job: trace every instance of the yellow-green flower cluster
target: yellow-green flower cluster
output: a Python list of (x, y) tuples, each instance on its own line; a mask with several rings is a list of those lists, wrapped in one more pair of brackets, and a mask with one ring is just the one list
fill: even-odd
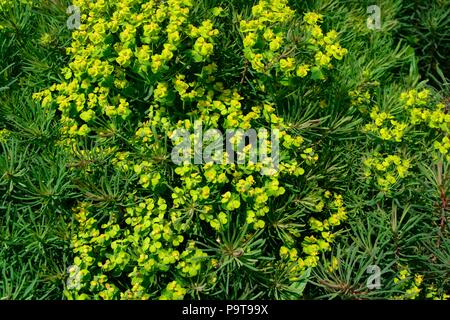
[(384, 155), (376, 152), (371, 156), (364, 160), (365, 172), (366, 177), (374, 178), (378, 187), (383, 191), (387, 191), (391, 188), (401, 179), (406, 177), (411, 166), (410, 161), (406, 159), (402, 159), (399, 155)]
[(420, 293), (421, 293), (422, 289), (423, 276), (418, 274), (414, 275), (412, 278), (410, 272), (407, 268), (400, 270), (400, 271), (398, 276), (394, 278), (394, 284), (398, 284), (400, 288), (404, 292), (403, 294), (394, 296), (393, 299), (400, 300), (413, 300), (419, 297)]
[(419, 91), (415, 89), (413, 89), (406, 92), (402, 92), (400, 96), (400, 100), (405, 104), (406, 108), (409, 108), (415, 106), (425, 106), (428, 104), (430, 95), (430, 90), (426, 89)]
[(358, 90), (354, 90), (349, 92), (349, 96), (351, 97), (351, 105), (353, 106), (357, 106), (357, 107), (370, 105), (372, 97), (369, 91), (370, 90), (362, 91)]
[(33, 0), (0, 0), (0, 11), (6, 11), (10, 9), (14, 6), (14, 3), (18, 3), (26, 5), (33, 5)]
[[(67, 50), (72, 59), (68, 66), (62, 70), (64, 81), (34, 95), (44, 108), (59, 110), (62, 131), (61, 146), (65, 146), (74, 163), (73, 170), (82, 166), (82, 179), (97, 177), (90, 159), (100, 158), (106, 169), (126, 177), (125, 199), (118, 201), (113, 197), (91, 194), (75, 208), (76, 232), (72, 240), (75, 262), (80, 270), (80, 288), (67, 291), (68, 298), (123, 299), (181, 299), (188, 294), (192, 279), (214, 264), (213, 259), (191, 239), (198, 239), (199, 230), (223, 242), (227, 230), (237, 221), (248, 237), (270, 226), (268, 217), (277, 199), (285, 194), (284, 177), (299, 177), (318, 160), (318, 154), (298, 135), (292, 134), (282, 118), (277, 115), (276, 106), (267, 99), (249, 102), (239, 88), (229, 88), (217, 79), (220, 75), (218, 63), (214, 58), (215, 43), (221, 40), (214, 19), (223, 15), (223, 8), (212, 8), (210, 18), (193, 16), (193, 0), (147, 0), (100, 1), (74, 0), (84, 13), (80, 29), (74, 31), (72, 44)], [(274, 50), (275, 68), (286, 74), (305, 76), (310, 70), (308, 65), (298, 64), (294, 58), (298, 53), (295, 49), (285, 57), (281, 56), (289, 44), (287, 32), (281, 25), (294, 18), (294, 11), (282, 1), (262, 1), (252, 9), (255, 19), (241, 23), (242, 33), (255, 33)], [(179, 164), (169, 163), (169, 149), (184, 142), (174, 137), (181, 129), (188, 133), (191, 156), (198, 153), (193, 144), (202, 137), (196, 132), (201, 126), (204, 133), (209, 129), (232, 130), (237, 134), (228, 141), (233, 144), (249, 129), (266, 129), (258, 132), (258, 148), (266, 148), (267, 157), (251, 161), (252, 144), (248, 144), (241, 151), (234, 145), (235, 159), (230, 159), (227, 152), (215, 154), (211, 161), (194, 164), (191, 158)], [(297, 264), (312, 267), (317, 264), (319, 252), (329, 250), (334, 235), (331, 231), (346, 219), (341, 196), (325, 193), (315, 209), (317, 215), (326, 207), (330, 216), (310, 220), (308, 230), (299, 243)], [(313, 52), (311, 65), (322, 65), (327, 56), (338, 59), (342, 53), (335, 41), (337, 35), (332, 33), (322, 38), (314, 37), (319, 49)], [(269, 134), (279, 132), (280, 151), (278, 167), (274, 166), (274, 146)], [(89, 147), (89, 139), (111, 147)], [(149, 88), (145, 96), (133, 98), (142, 87)], [(306, 23), (311, 27), (316, 23), (311, 15), (306, 15)], [(314, 60), (321, 47), (323, 56)], [(96, 204), (104, 200), (109, 205), (101, 206)], [(200, 154), (208, 147), (205, 140)], [(215, 274), (207, 280), (215, 282)]]
[[(82, 15), (82, 24), (79, 30), (74, 31), (72, 44), (68, 49), (74, 60), (62, 71), (67, 81), (35, 94), (34, 98), (40, 101), (44, 107), (55, 104), (62, 113), (62, 133), (73, 138), (94, 134), (92, 126), (99, 120), (109, 119), (114, 120), (120, 118), (124, 121), (133, 113), (129, 101), (120, 94), (120, 90), (126, 89), (129, 85), (126, 75), (130, 69), (145, 77), (158, 76), (169, 70), (176, 54), (181, 51), (189, 54), (190, 59), (197, 63), (207, 61), (213, 53), (214, 37), (218, 35), (218, 30), (213, 28), (212, 20), (205, 20), (198, 26), (188, 23), (189, 12), (193, 4), (191, 0), (168, 0), (168, 2), (127, 0), (107, 5), (105, 1), (94, 2), (80, 0), (73, 3), (91, 15)], [(170, 93), (166, 83), (158, 83), (153, 92), (154, 100), (161, 103), (169, 102)], [(194, 44), (188, 48), (182, 40), (185, 36), (191, 38)], [(118, 37), (120, 41), (111, 46), (110, 37)]]
[[(280, 185), (279, 177), (285, 174), (297, 176), (304, 174), (304, 170), (299, 162), (294, 159), (281, 162), (277, 171), (270, 167), (270, 163), (245, 161), (244, 164), (235, 164), (226, 152), (222, 157), (215, 158), (220, 161), (206, 163), (202, 166), (185, 164), (175, 170), (183, 184), (172, 196), (175, 200), (176, 207), (189, 205), (195, 211), (201, 213), (200, 218), (208, 222), (214, 229), (219, 230), (229, 221), (228, 216), (231, 212), (241, 210), (246, 213), (246, 222), (256, 229), (262, 228), (266, 225), (263, 218), (269, 210), (268, 204), (271, 197), (277, 197), (285, 193), (285, 189)], [(304, 142), (301, 136), (293, 137), (284, 130), (283, 120), (274, 114), (274, 107), (268, 104), (261, 106), (252, 107), (250, 113), (244, 114), (240, 101), (243, 99), (236, 91), (224, 90), (220, 84), (220, 91), (216, 92), (217, 96), (211, 90), (209, 95), (198, 100), (200, 118), (207, 124), (211, 124), (213, 128), (219, 123), (223, 123), (225, 129), (239, 129), (246, 130), (257, 126), (262, 123), (269, 127), (280, 129), (280, 142), (286, 152), (300, 148)], [(195, 125), (188, 120), (177, 122), (177, 129), (193, 130)], [(220, 195), (220, 205), (216, 207), (211, 205), (210, 194)], [(244, 160), (249, 160), (250, 149), (244, 149), (240, 154)], [(265, 169), (274, 173), (269, 176), (261, 176), (260, 172)], [(233, 188), (225, 192), (222, 191), (227, 184), (231, 184)], [(271, 152), (271, 141), (266, 141), (269, 155)], [(195, 139), (194, 133), (190, 133), (191, 142)], [(191, 145), (191, 155), (195, 152), (193, 143)], [(306, 148), (305, 152), (312, 153), (312, 148)], [(311, 159), (312, 164), (315, 159)]]
[(450, 161), (450, 140), (449, 135), (447, 135), (441, 139), (443, 140), (441, 141), (435, 141), (434, 144), (435, 149), (439, 151), (441, 154), (446, 155), (446, 160), (449, 161)]
[(438, 292), (434, 284), (432, 284), (425, 286), (424, 280), (424, 276), (419, 274), (411, 274), (410, 270), (406, 267), (402, 267), (397, 276), (393, 280), (394, 285), (395, 289), (402, 292), (401, 294), (395, 295), (390, 298), (400, 300), (414, 300), (426, 298), (426, 299), (441, 300), (448, 300), (450, 296), (447, 292)]
[(424, 125), (441, 136), (440, 140), (434, 141), (434, 148), (447, 158), (447, 160), (450, 160), (450, 143), (449, 139), (450, 133), (450, 115), (448, 112), (448, 107), (443, 103), (434, 103), (431, 99), (430, 90), (426, 89), (419, 91), (413, 89), (409, 91), (401, 93), (400, 99), (403, 104), (412, 125)]
[(426, 296), (424, 296), (428, 299), (439, 300), (449, 300), (450, 298), (450, 294), (445, 292), (439, 293), (435, 285), (431, 285), (426, 288)]
[(394, 120), (394, 116), (386, 112), (381, 112), (378, 107), (374, 107), (370, 113), (370, 118), (372, 119), (372, 123), (366, 124), (363, 129), (365, 132), (369, 132), (376, 135), (384, 140), (390, 140), (398, 142), (401, 142), (402, 139), (408, 126), (407, 124)]
[[(260, 174), (261, 170), (265, 169), (265, 164), (261, 162), (254, 163), (247, 161), (242, 165), (237, 165), (228, 159), (216, 156), (217, 163), (212, 162), (201, 165), (185, 164), (175, 169), (175, 173), (181, 178), (182, 186), (174, 188), (172, 195), (174, 207), (181, 211), (197, 215), (202, 220), (208, 222), (213, 229), (220, 231), (229, 221), (229, 214), (234, 211), (243, 211), (246, 215), (246, 222), (256, 229), (263, 228), (265, 224), (263, 217), (269, 210), (268, 203), (270, 198), (282, 195), (286, 191), (280, 185), (278, 178), (283, 174), (298, 175), (304, 174), (304, 170), (297, 160), (283, 161), (279, 166), (279, 172), (269, 178), (261, 179)], [(244, 113), (242, 103), (243, 97), (235, 90), (225, 89), (223, 83), (215, 83), (207, 93), (203, 89), (189, 99), (191, 103), (196, 103), (197, 107), (195, 113), (204, 125), (217, 128), (221, 123), (224, 129), (240, 129), (244, 131), (262, 125), (280, 129), (280, 141), (286, 151), (299, 149), (303, 143), (303, 138), (299, 136), (293, 138), (284, 128), (283, 119), (276, 116), (274, 106), (269, 104), (252, 107), (248, 113)], [(170, 124), (164, 108), (160, 108), (156, 113), (153, 107), (149, 111), (149, 120), (137, 131), (136, 135), (145, 148), (150, 148), (155, 145), (154, 133), (150, 128), (163, 122), (162, 130), (170, 139), (176, 130), (184, 129), (190, 133), (191, 143), (197, 138), (192, 131), (197, 126), (188, 119), (178, 121), (174, 126)], [(187, 85), (183, 86), (185, 75), (178, 75), (173, 85), (180, 99), (185, 100)], [(311, 148), (306, 148), (302, 155), (310, 165), (318, 159)], [(216, 68), (207, 65), (209, 75), (214, 74)], [(250, 150), (244, 148), (243, 155), (248, 161)], [(211, 201), (212, 195), (219, 196), (220, 201), (215, 203)], [(233, 188), (227, 192), (222, 191), (227, 184), (231, 184)], [(271, 142), (267, 141), (268, 154), (271, 152)], [(190, 153), (195, 154), (194, 145), (190, 144)], [(204, 126), (204, 130), (210, 129)]]
[[(288, 5), (288, 0), (261, 0), (252, 7), (252, 14), (250, 20), (241, 20), (240, 27), (243, 36), (244, 56), (256, 72), (271, 76), (273, 71), (285, 80), (280, 83), (284, 84), (286, 79), (299, 77), (304, 79), (310, 72), (315, 80), (325, 78), (321, 70), (332, 68), (332, 59), (341, 60), (347, 52), (336, 40), (338, 35), (335, 30), (324, 34), (320, 26), (322, 15), (312, 12), (305, 14), (304, 19), (305, 25), (299, 25), (296, 29), (299, 34), (292, 36), (285, 25), (294, 19), (295, 13)], [(297, 55), (300, 50), (307, 51), (310, 56), (305, 60), (298, 60)], [(300, 41), (299, 38), (306, 38), (308, 41)]]
[(352, 107), (356, 107), (361, 112), (364, 114), (368, 113), (373, 103), (374, 89), (380, 86), (378, 81), (371, 82), (365, 83), (361, 85), (356, 89), (349, 92), (349, 96), (351, 100), (350, 102)]
[(396, 152), (389, 148), (384, 149), (388, 145), (378, 145), (375, 153), (364, 161), (365, 176), (375, 180), (377, 187), (386, 192), (408, 174), (411, 164), (409, 160), (403, 159), (394, 153), (399, 154), (402, 147), (401, 143), (415, 143), (414, 135), (418, 132), (430, 134), (432, 145), (438, 152), (450, 160), (450, 115), (448, 115), (448, 106), (433, 99), (429, 89), (418, 90), (414, 89), (401, 93), (399, 99), (391, 105), (402, 107), (393, 109), (396, 112), (381, 111), (379, 106), (375, 104), (370, 89), (379, 83), (368, 83), (349, 93), (352, 106), (358, 107), (361, 112), (370, 116), (370, 122), (364, 125), (362, 129), (364, 133), (370, 133), (385, 141), (400, 143)]
[(187, 291), (181, 284), (176, 281), (171, 281), (173, 282), (169, 283), (163, 292), (160, 298), (160, 300), (182, 300), (185, 295)]
[[(169, 209), (166, 202), (163, 198), (147, 198), (146, 200), (125, 208), (123, 216), (126, 227), (120, 226), (121, 214), (113, 213), (101, 224), (95, 217), (92, 204), (85, 202), (79, 204), (75, 211), (75, 217), (78, 223), (78, 231), (72, 240), (73, 249), (76, 256), (75, 263), (81, 271), (80, 288), (76, 293), (68, 293), (69, 297), (77, 298), (82, 294), (89, 293), (93, 298), (112, 299), (116, 298), (127, 299), (147, 299), (151, 297), (147, 288), (153, 278), (170, 271), (172, 265), (177, 269), (182, 277), (192, 277), (197, 275), (201, 267), (201, 262), (207, 255), (195, 247), (194, 241), (184, 245), (185, 239), (182, 233), (185, 227), (176, 223), (180, 218), (180, 214)], [(130, 278), (131, 288), (126, 290), (120, 290), (105, 274), (109, 273), (120, 274)], [(173, 298), (182, 298), (185, 292), (178, 285), (174, 286), (175, 281), (168, 284), (166, 289), (160, 298), (167, 297), (167, 290), (172, 291)]]
[(6, 129), (0, 129), (0, 142), (6, 142), (7, 139), (10, 135), (10, 131)]
[[(282, 259), (289, 262), (291, 266), (290, 272), (295, 279), (297, 275), (303, 273), (307, 268), (316, 267), (321, 253), (330, 251), (335, 235), (334, 229), (347, 219), (347, 215), (342, 196), (338, 194), (333, 194), (329, 191), (325, 191), (317, 201), (316, 205), (313, 208), (317, 217), (314, 216), (309, 219), (310, 235), (303, 238), (301, 245), (304, 256), (299, 256), (297, 248), (289, 248), (285, 246), (281, 247), (279, 252)], [(326, 214), (326, 217), (320, 218), (318, 217), (323, 214)], [(333, 259), (333, 267), (338, 263)]]

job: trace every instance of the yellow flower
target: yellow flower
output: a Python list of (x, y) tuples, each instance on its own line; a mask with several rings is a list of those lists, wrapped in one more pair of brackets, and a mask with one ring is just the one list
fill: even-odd
[(165, 99), (168, 95), (168, 85), (165, 83), (158, 83), (157, 87), (154, 91), (154, 96), (155, 100), (161, 102), (165, 100)]
[(279, 63), (280, 63), (280, 67), (281, 71), (282, 71), (286, 72), (291, 71), (295, 69), (295, 59), (291, 57), (290, 57), (286, 59), (281, 59)]
[(90, 109), (90, 110), (85, 111), (80, 114), (80, 118), (86, 122), (88, 122), (94, 118), (95, 117), (95, 113), (94, 111)]
[(124, 66), (124, 67), (129, 65), (130, 63), (131, 58), (133, 57), (133, 53), (131, 49), (127, 48), (125, 48), (119, 52), (119, 55), (116, 60), (119, 65)]
[(149, 46), (147, 45), (143, 45), (142, 47), (137, 50), (137, 52), (136, 56), (138, 59), (139, 63), (143, 64), (149, 61), (150, 59), (151, 54), (151, 50)]
[(89, 125), (83, 124), (78, 130), (78, 135), (82, 136), (86, 136), (90, 131), (91, 129), (87, 126)]
[(256, 44), (257, 38), (257, 34), (255, 33), (250, 33), (246, 35), (243, 41), (244, 46), (247, 47), (252, 47)]
[(159, 55), (153, 55), (151, 59), (152, 60), (151, 64), (152, 72), (154, 73), (158, 73), (161, 68), (163, 64), (162, 57)]
[(315, 58), (316, 62), (321, 66), (325, 66), (329, 64), (331, 60), (331, 58), (327, 55), (320, 51), (316, 53)]
[(270, 42), (269, 46), (270, 50), (274, 52), (280, 49), (282, 45), (283, 41), (281, 37), (278, 36)]
[(298, 67), (296, 72), (297, 76), (304, 78), (308, 73), (308, 72), (310, 69), (309, 65), (307, 65), (303, 64)]
[(317, 22), (321, 22), (323, 18), (323, 15), (313, 12), (309, 12), (304, 15), (304, 21), (309, 24), (312, 25), (316, 24)]
[(178, 31), (174, 31), (176, 32), (172, 32), (168, 34), (168, 42), (171, 44), (177, 44), (180, 40), (180, 35)]

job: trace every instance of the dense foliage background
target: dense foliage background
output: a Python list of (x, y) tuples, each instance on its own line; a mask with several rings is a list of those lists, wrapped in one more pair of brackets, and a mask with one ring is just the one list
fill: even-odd
[[(284, 66), (274, 66), (271, 76), (260, 74), (246, 52), (245, 32), (238, 21), (250, 19), (256, 1), (226, 0), (193, 1), (191, 10), (195, 25), (212, 18), (220, 33), (213, 53), (190, 57), (187, 52), (176, 63), (193, 65), (195, 70), (183, 70), (189, 81), (210, 85), (198, 75), (211, 62), (217, 63), (218, 69), (213, 75), (228, 88), (238, 89), (246, 109), (245, 101), (274, 105), (273, 113), (285, 121), (289, 135), (302, 137), (305, 144), (289, 146), (291, 159), (305, 172), (280, 178), (284, 192), (274, 185), (268, 194), (267, 211), (261, 221), (240, 219), (232, 200), (225, 203), (224, 215), (220, 215), (221, 194), (236, 186), (232, 181), (221, 189), (208, 185), (218, 198), (210, 217), (194, 218), (190, 229), (172, 229), (186, 238), (169, 238), (186, 251), (186, 264), (179, 268), (167, 259), (167, 270), (161, 267), (142, 281), (133, 268), (145, 260), (127, 248), (102, 250), (99, 244), (93, 249), (99, 259), (121, 259), (110, 269), (93, 264), (85, 267), (91, 278), (81, 278), (86, 287), (78, 290), (67, 281), (74, 265), (84, 266), (86, 259), (76, 245), (102, 231), (101, 223), (108, 224), (106, 236), (130, 243), (126, 231), (135, 232), (125, 220), (144, 202), (142, 217), (157, 213), (153, 207), (189, 216), (188, 206), (171, 204), (175, 188), (189, 185), (171, 161), (166, 141), (136, 141), (133, 137), (137, 130), (158, 130), (159, 137), (174, 129), (150, 123), (165, 117), (174, 122), (195, 117), (199, 99), (168, 101), (157, 84), (174, 80), (176, 67), (154, 77), (142, 76), (143, 70), (120, 61), (110, 63), (126, 73), (116, 77), (132, 84), (128, 90), (113, 89), (127, 99), (134, 114), (126, 120), (101, 119), (91, 124), (91, 134), (70, 136), (57, 101), (48, 104), (35, 94), (70, 80), (67, 68), (77, 54), (66, 50), (77, 41), (87, 45), (66, 26), (68, 1), (0, 1), (0, 299), (129, 298), (302, 299), (330, 298), (347, 299), (448, 299), (450, 262), (449, 217), (449, 73), (450, 1), (346, 0), (289, 1), (296, 18), (276, 23), (289, 40), (304, 36), (304, 16), (308, 11), (323, 14), (323, 33), (336, 29), (339, 43), (347, 52), (332, 61), (333, 67), (297, 77)], [(346, 213), (339, 225), (329, 246), (317, 252), (300, 238), (325, 231), (311, 224), (310, 217), (338, 209), (327, 202), (326, 191), (342, 197)], [(367, 7), (374, 4), (381, 8), (382, 29), (373, 31), (367, 27)], [(316, 49), (298, 46), (297, 59), (311, 63)], [(381, 273), (381, 288), (368, 288), (368, 280), (375, 270), (372, 266), (378, 266)], [(150, 188), (141, 174), (143, 158), (152, 160)], [(101, 289), (104, 274), (118, 292)], [(147, 110), (152, 103), (165, 107), (170, 115), (160, 112)], [(101, 44), (111, 48), (124, 39), (117, 37)], [(99, 12), (117, 10), (113, 5), (105, 10), (99, 1)], [(133, 291), (136, 284), (148, 288), (146, 292)], [(308, 256), (318, 258), (317, 262), (306, 261)], [(187, 244), (188, 240), (195, 240), (195, 248)], [(152, 204), (144, 201), (152, 197), (156, 198)], [(84, 1), (78, 1), (86, 13)], [(123, 170), (126, 164), (134, 170)]]

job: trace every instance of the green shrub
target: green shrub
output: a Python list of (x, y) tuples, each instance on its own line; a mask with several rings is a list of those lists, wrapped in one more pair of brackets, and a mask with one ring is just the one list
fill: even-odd
[[(71, 299), (291, 299), (306, 298), (371, 299), (448, 299), (450, 244), (448, 234), (449, 108), (447, 94), (418, 81), (428, 55), (397, 39), (404, 32), (404, 1), (377, 0), (382, 12), (382, 28), (373, 30), (367, 24), (369, 1), (326, 0), (310, 1), (175, 0), (73, 1), (81, 10), (81, 28), (68, 32), (65, 13), (68, 3), (51, 1), (0, 1), (0, 267), (0, 299), (66, 298)], [(433, 78), (435, 88), (446, 87), (445, 79)], [(378, 285), (370, 286), (371, 272), (378, 272)], [(427, 47), (435, 46), (436, 39), (423, 37)], [(225, 140), (222, 132), (234, 133)]]
[[(285, 186), (288, 176), (298, 177), (304, 174), (306, 166), (313, 166), (318, 157), (301, 136), (289, 134), (290, 127), (278, 115), (267, 87), (293, 86), (298, 79), (309, 77), (312, 83), (325, 78), (326, 70), (332, 68), (332, 60), (341, 60), (347, 51), (339, 46), (335, 30), (325, 34), (320, 27), (321, 14), (309, 13), (301, 20), (285, 1), (261, 1), (235, 22), (239, 28), (223, 38), (234, 37), (235, 55), (245, 64), (241, 75), (236, 66), (223, 63), (221, 34), (225, 34), (231, 7), (201, 7), (188, 0), (171, 0), (166, 3), (155, 1), (127, 1), (108, 5), (104, 2), (77, 2), (83, 12), (81, 29), (73, 33), (73, 42), (68, 51), (73, 59), (64, 71), (66, 81), (34, 95), (50, 113), (55, 107), (61, 115), (62, 137), (61, 144), (72, 157), (79, 157), (84, 164), (74, 169), (81, 183), (80, 190), (88, 196), (76, 207), (77, 231), (72, 241), (79, 284), (67, 296), (78, 298), (182, 298), (187, 294), (192, 297), (239, 297), (249, 285), (256, 291), (267, 292), (262, 297), (299, 297), (304, 286), (304, 277), (318, 262), (318, 253), (329, 250), (334, 236), (333, 231), (346, 217), (342, 196), (328, 192), (315, 192), (309, 207), (293, 208), (289, 218), (276, 211), (287, 198)], [(278, 130), (282, 148), (278, 171), (268, 161), (236, 163), (222, 154), (214, 154), (212, 161), (199, 165), (184, 161), (177, 167), (169, 162), (169, 149), (182, 142), (174, 137), (180, 129), (188, 133), (189, 144), (199, 138), (193, 130), (202, 125), (206, 129), (259, 129)], [(95, 180), (110, 176), (115, 188), (100, 195), (90, 188)], [(259, 136), (259, 146), (265, 145), (270, 152), (275, 141)], [(225, 79), (235, 77), (249, 84), (235, 87)], [(103, 159), (102, 164), (87, 161), (94, 155)], [(249, 148), (244, 148), (243, 158), (251, 161)], [(277, 282), (282, 273), (285, 278)], [(233, 72), (225, 75), (222, 70)]]

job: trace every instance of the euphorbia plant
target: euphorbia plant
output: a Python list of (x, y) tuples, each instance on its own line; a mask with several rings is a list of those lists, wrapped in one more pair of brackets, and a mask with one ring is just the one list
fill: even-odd
[[(80, 30), (73, 31), (72, 44), (67, 50), (72, 60), (63, 71), (66, 81), (34, 95), (44, 108), (59, 115), (61, 124), (61, 143), (70, 157), (83, 159), (83, 165), (73, 169), (78, 173), (80, 187), (86, 195), (74, 209), (76, 223), (72, 243), (75, 269), (71, 269), (72, 286), (66, 291), (68, 298), (135, 299), (177, 299), (185, 297), (232, 297), (243, 293), (249, 284), (264, 297), (300, 298), (310, 269), (317, 265), (320, 253), (328, 251), (333, 244), (334, 230), (347, 218), (342, 196), (321, 189), (311, 196), (311, 205), (299, 206), (294, 203), (281, 215), (279, 209), (292, 195), (284, 183), (286, 177), (299, 177), (319, 159), (311, 146), (300, 136), (292, 133), (282, 117), (277, 116), (277, 108), (271, 92), (278, 86), (291, 87), (298, 81), (321, 81), (332, 68), (333, 60), (341, 60), (347, 51), (338, 44), (336, 31), (324, 33), (320, 26), (322, 15), (310, 12), (303, 16), (291, 9), (285, 0), (261, 0), (235, 22), (228, 7), (199, 6), (190, 0), (147, 1), (137, 0), (115, 1), (79, 1), (74, 2), (82, 11)], [(177, 164), (171, 163), (169, 153), (182, 142), (175, 134), (181, 130), (188, 132), (193, 152), (198, 138), (194, 130), (201, 125), (204, 130), (213, 129), (219, 131), (261, 129), (279, 132), (280, 152), (275, 154), (274, 141), (260, 137), (258, 147), (265, 146), (271, 155), (264, 160), (237, 162), (226, 157), (200, 164), (187, 160)], [(223, 58), (223, 36), (231, 30), (233, 36), (243, 39), (235, 44), (235, 55), (244, 61), (244, 70), (236, 68), (236, 63)], [(115, 189), (102, 196), (97, 195), (91, 183), (103, 175), (114, 176)], [(101, 153), (104, 165), (98, 166), (87, 159)], [(262, 169), (273, 161), (278, 157), (279, 164), (264, 175)], [(252, 146), (247, 144), (240, 155), (247, 160)], [(288, 28), (293, 22), (296, 27), (294, 34)], [(230, 82), (229, 77), (242, 79), (237, 83)]]

